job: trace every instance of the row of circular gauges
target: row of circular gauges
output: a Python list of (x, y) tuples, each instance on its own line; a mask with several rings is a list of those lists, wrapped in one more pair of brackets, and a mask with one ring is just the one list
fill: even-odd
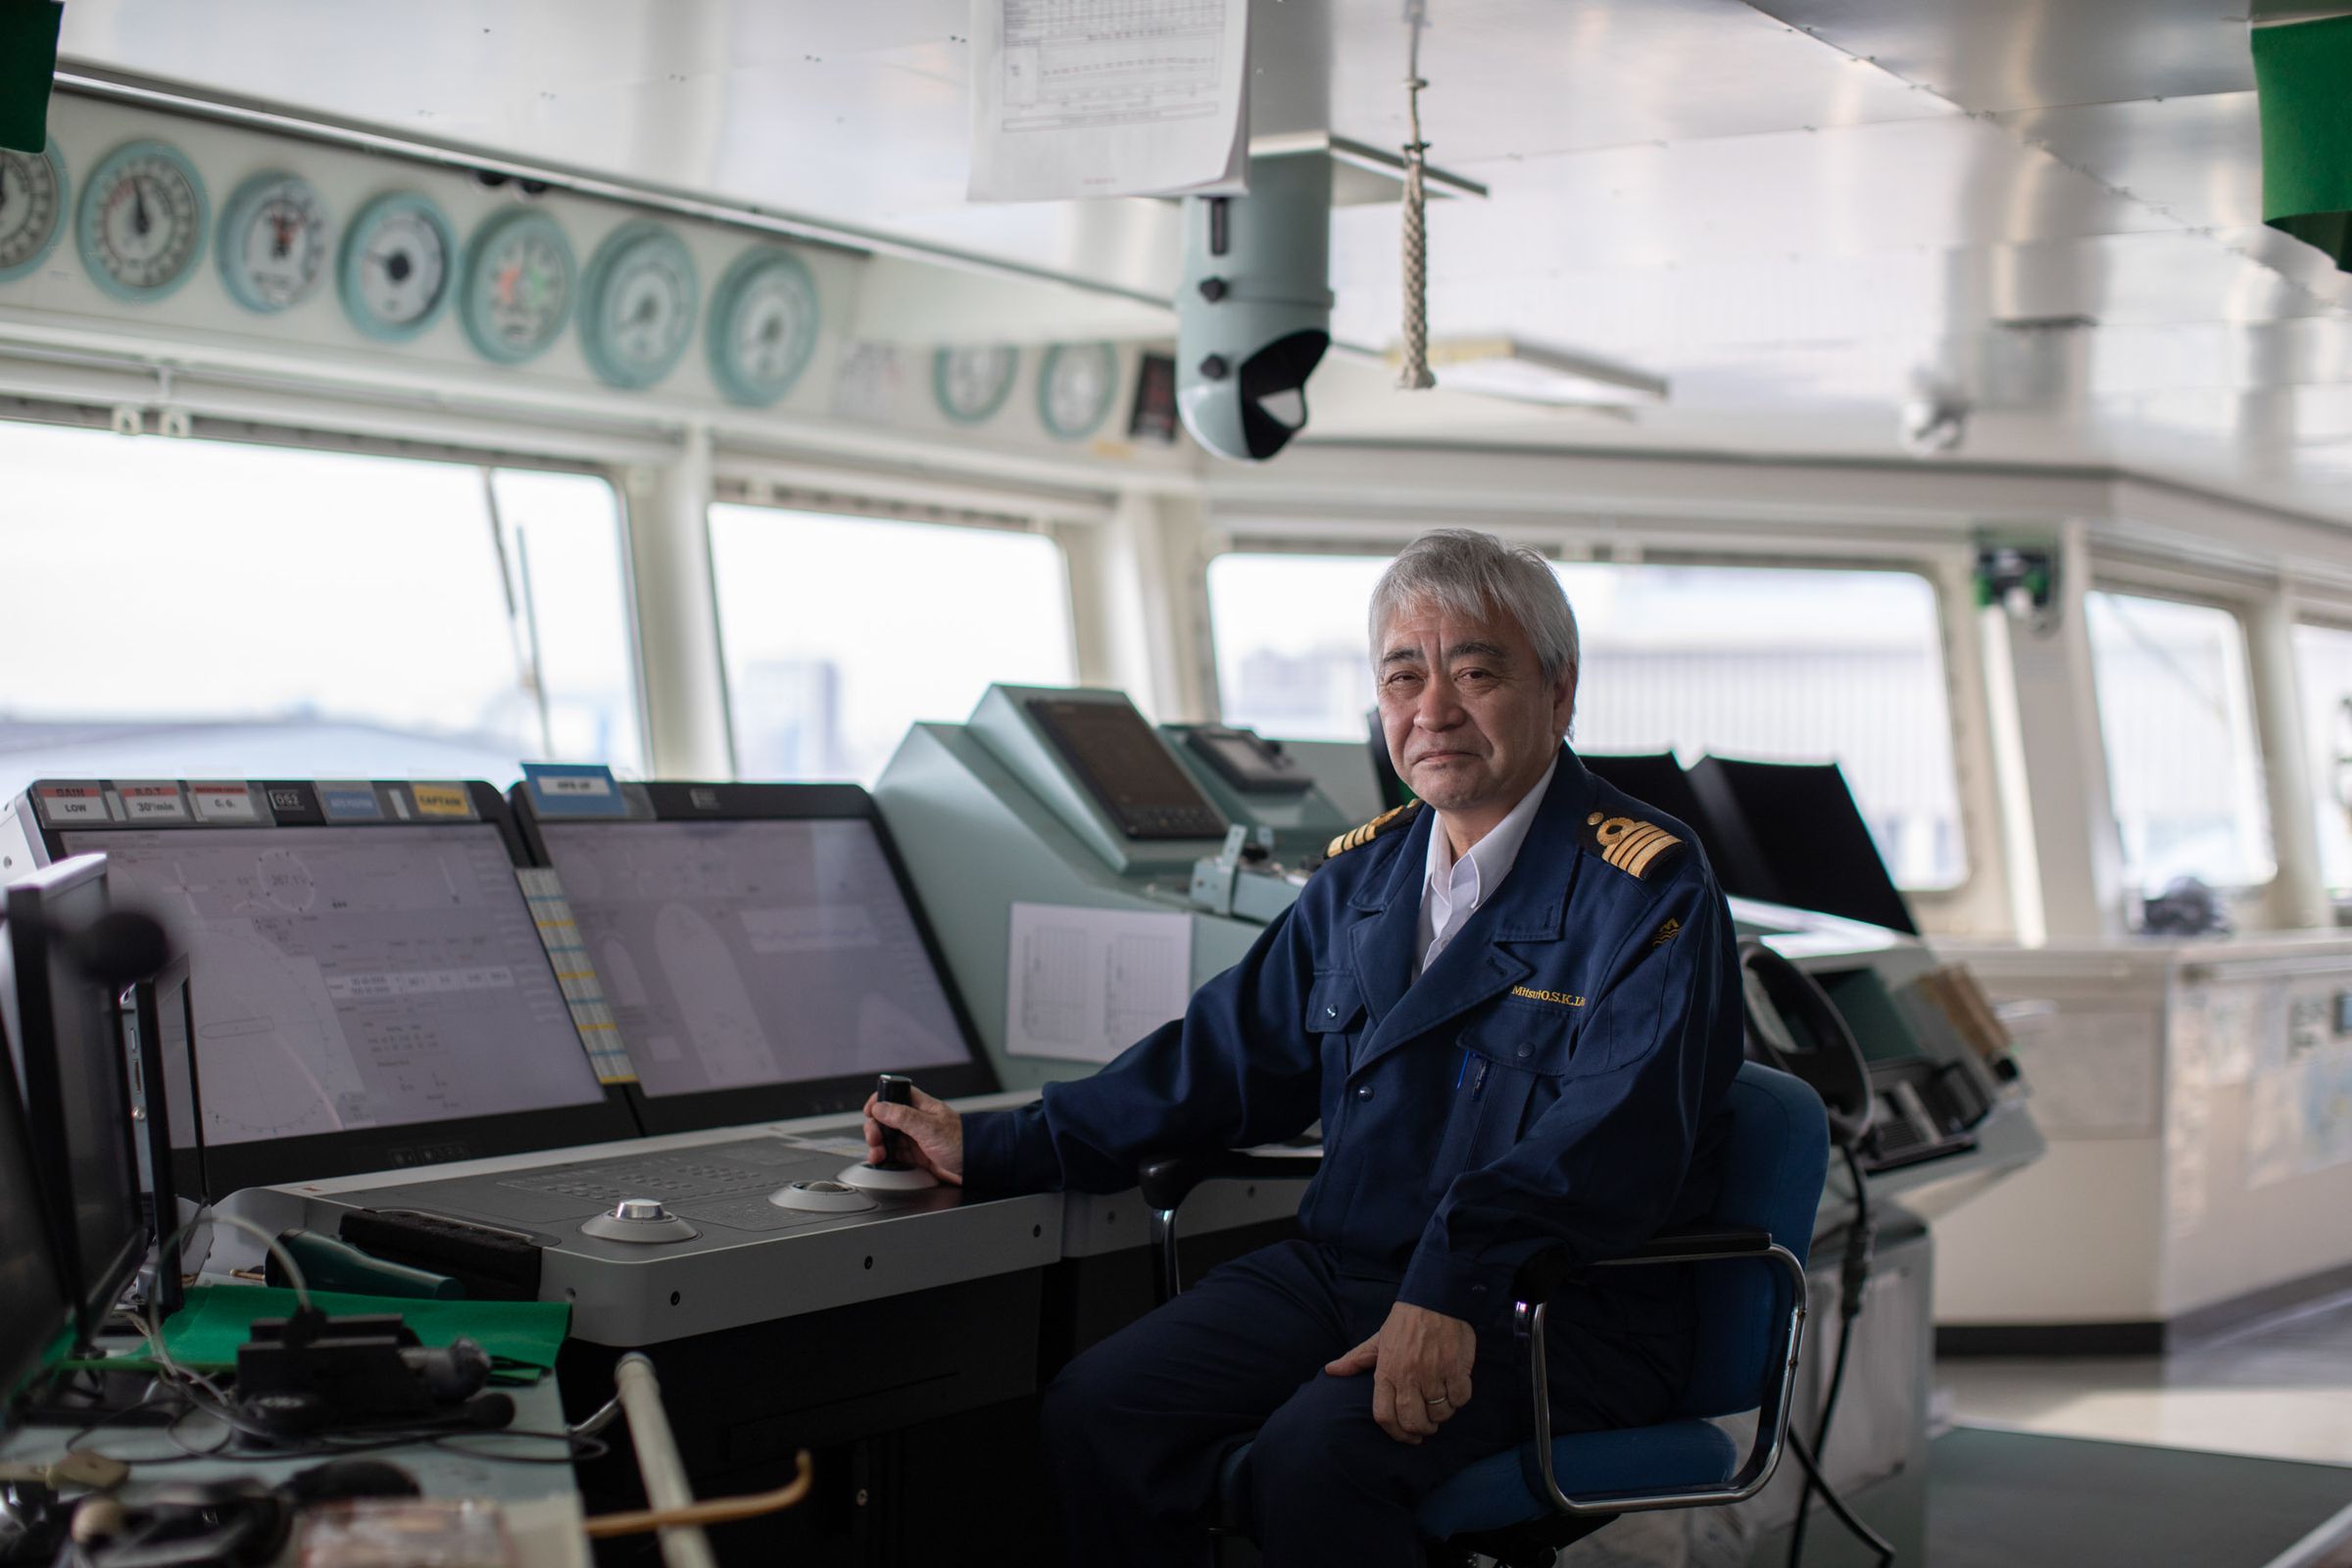
[[(519, 366), (550, 348), (578, 311), (584, 354), (600, 379), (626, 390), (650, 387), (670, 373), (688, 349), (700, 306), (698, 272), (683, 240), (658, 222), (626, 222), (600, 245), (581, 274), (564, 229), (546, 213), (514, 209), (485, 220), (461, 254), (451, 223), (428, 197), (402, 191), (368, 202), (345, 231), (334, 267), (343, 310), (359, 330), (381, 342), (400, 343), (425, 332), (453, 303), (473, 347), (492, 362)], [(161, 300), (198, 270), (210, 225), (209, 202), (197, 170), (175, 147), (145, 139), (118, 147), (97, 166), (72, 222), (85, 270), (105, 291), (129, 302)], [(759, 408), (776, 403), (796, 384), (815, 349), (822, 320), (816, 287), (806, 266), (787, 249), (759, 245), (730, 265), (711, 298), (707, 344), (712, 378), (730, 401)], [(224, 287), (246, 309), (270, 315), (305, 302), (327, 273), (333, 227), (317, 190), (298, 174), (257, 173), (234, 191), (221, 215), (216, 253)], [(70, 180), (54, 139), (40, 155), (0, 151), (0, 282), (41, 268), (65, 231)], [(1039, 407), (1049, 430), (1070, 440), (1091, 433), (1107, 415), (1116, 390), (1114, 351), (1102, 344), (1049, 350)], [(1015, 350), (991, 347), (939, 351), (933, 381), (943, 411), (963, 421), (986, 419), (1003, 404), (1019, 368)]]

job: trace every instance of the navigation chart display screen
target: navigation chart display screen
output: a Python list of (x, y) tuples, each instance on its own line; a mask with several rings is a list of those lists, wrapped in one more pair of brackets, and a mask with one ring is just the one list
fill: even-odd
[(541, 823), (541, 833), (645, 1093), (657, 1097), (956, 1064), (970, 1059), (950, 1003), (879, 839), (864, 819)]
[(157, 912), (188, 955), (196, 1017), (198, 1086), (207, 1142), (225, 1145), (590, 1104), (604, 1099), (495, 824), (66, 833), (67, 849), (106, 852), (117, 902)]

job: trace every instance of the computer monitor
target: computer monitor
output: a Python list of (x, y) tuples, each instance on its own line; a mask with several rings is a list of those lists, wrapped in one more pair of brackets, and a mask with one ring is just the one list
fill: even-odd
[(534, 858), (557, 871), (584, 949), (638, 1076), (639, 1112), (649, 1132), (682, 1131), (807, 1115), (860, 1105), (880, 1071), (905, 1072), (939, 1097), (990, 1092), (998, 1086), (872, 798), (858, 786), (652, 783), (626, 787), (626, 816), (594, 820), (541, 809), (528, 782), (514, 791), (515, 815)]
[(192, 1093), (206, 1200), (244, 1187), (629, 1138), (637, 1129), (625, 1097), (599, 1082), (514, 870), (519, 849), (501, 797), (486, 784), (257, 782), (135, 784), (34, 784), (29, 793), (52, 852), (107, 851), (119, 895), (156, 913), (189, 960), (197, 1029)]
[(1905, 899), (1895, 885), (1841, 769), (1837, 763), (1789, 764), (1706, 757), (1690, 768), (1690, 783), (1715, 819), (1740, 822), (1753, 849), (1757, 873), (1754, 886), (1734, 886), (1730, 877), (1723, 879), (1727, 892), (1861, 921), (1915, 935), (1919, 928)]
[[(0, 1431), (7, 1430), (9, 1410), (47, 1362), (70, 1347), (75, 1317), (57, 1257), (54, 1227), (33, 1161), (10, 1042), (15, 1036), (4, 1018), (0, 1018)], [(7, 928), (0, 922), (0, 940)]]
[(1719, 823), (1692, 785), (1687, 772), (1673, 753), (1651, 754), (1579, 754), (1589, 771), (1643, 804), (1684, 823), (1696, 834), (1711, 866), (1724, 889), (1737, 896), (1765, 896), (1750, 893), (1743, 880), (1762, 881), (1745, 873), (1753, 852), (1744, 847), (1740, 825)]
[(116, 991), (84, 971), (71, 939), (109, 913), (109, 863), (103, 855), (82, 855), (37, 871), (6, 889), (8, 970), (2, 981), (36, 1179), (53, 1221), (55, 1245), (82, 1339), (90, 1338), (115, 1304), (146, 1250), (148, 1231), (141, 1205), (137, 1146)]
[(1048, 694), (1027, 698), (1025, 709), (1059, 754), (1068, 770), (1081, 780), (1124, 835), (1135, 840), (1221, 839), (1229, 824), (1185, 771), (1169, 748), (1131, 704)]

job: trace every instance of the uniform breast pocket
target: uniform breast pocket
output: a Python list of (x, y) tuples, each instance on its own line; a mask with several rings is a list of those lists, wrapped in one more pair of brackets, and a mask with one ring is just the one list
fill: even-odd
[[(1354, 1044), (1361, 1031), (1365, 1014), (1360, 989), (1351, 971), (1317, 973), (1309, 989), (1302, 1024), (1305, 1034), (1319, 1042), (1326, 1100), (1348, 1074)], [(1328, 1124), (1334, 1107), (1326, 1102), (1322, 1108)]]
[(1573, 1042), (1565, 1020), (1523, 1014), (1516, 1008), (1473, 1023), (1459, 1036), (1460, 1054), (1446, 1126), (1432, 1175), (1433, 1190), (1442, 1193), (1460, 1172), (1488, 1165), (1505, 1156), (1536, 1118), (1556, 1102)]

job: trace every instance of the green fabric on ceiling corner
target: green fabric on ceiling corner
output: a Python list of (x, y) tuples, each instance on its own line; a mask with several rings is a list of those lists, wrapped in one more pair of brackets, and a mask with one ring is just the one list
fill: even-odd
[(2252, 43), (2262, 138), (2264, 220), (2268, 225), (2325, 251), (2340, 270), (2352, 270), (2352, 16), (2252, 28)]
[(39, 153), (46, 145), (46, 115), (54, 75), (64, 0), (0, 0), (0, 149)]

